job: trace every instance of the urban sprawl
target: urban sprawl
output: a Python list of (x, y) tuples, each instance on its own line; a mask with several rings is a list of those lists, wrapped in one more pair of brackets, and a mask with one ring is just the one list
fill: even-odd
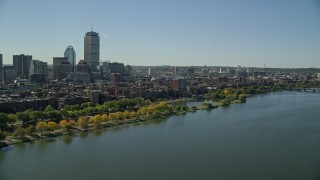
[(222, 89), (230, 87), (234, 88), (255, 85), (271, 85), (285, 83), (291, 83), (317, 81), (320, 79), (320, 70), (315, 68), (299, 69), (258, 68), (250, 67), (192, 66), (187, 67), (167, 66), (130, 66), (120, 62), (100, 61), (100, 39), (98, 33), (92, 31), (86, 33), (84, 39), (84, 60), (79, 60), (76, 65), (76, 54), (73, 46), (68, 46), (65, 51), (63, 57), (53, 57), (53, 64), (33, 59), (31, 55), (13, 55), (13, 65), (7, 65), (3, 66), (3, 57), (0, 53), (0, 112), (9, 113), (15, 113), (31, 109), (39, 111), (43, 110), (49, 105), (56, 109), (62, 109), (67, 105), (72, 105), (90, 102), (97, 104), (102, 104), (107, 101), (118, 100), (124, 98), (135, 98), (139, 97), (153, 101), (167, 100), (185, 97), (202, 98), (204, 94), (214, 90)]

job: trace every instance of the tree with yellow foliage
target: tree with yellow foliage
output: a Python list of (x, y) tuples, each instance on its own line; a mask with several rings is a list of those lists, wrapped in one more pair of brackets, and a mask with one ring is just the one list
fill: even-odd
[(123, 115), (125, 119), (129, 119), (130, 117), (130, 112), (127, 110), (123, 112)]
[(223, 90), (223, 94), (226, 96), (230, 94), (231, 94), (231, 93), (230, 89), (226, 88)]
[(77, 123), (81, 128), (86, 129), (88, 128), (88, 123), (89, 119), (88, 118), (84, 116), (80, 116), (78, 119), (78, 123)]
[(134, 112), (130, 112), (130, 117), (132, 118), (136, 118), (137, 117), (137, 113), (133, 111)]
[(67, 120), (69, 121), (65, 120), (61, 120), (59, 124), (62, 128), (64, 128), (69, 132), (72, 127), (76, 125), (76, 122), (73, 120)]
[(146, 110), (148, 115), (152, 115), (155, 110), (156, 110), (154, 106), (148, 106)]
[(116, 115), (116, 119), (121, 120), (125, 117), (124, 116), (122, 112), (117, 112), (115, 113)]
[(53, 130), (58, 129), (58, 125), (54, 122), (48, 122), (47, 127), (50, 131), (55, 131)]
[(67, 124), (68, 124), (67, 120), (61, 120), (59, 123), (59, 124), (62, 128), (66, 128)]
[(158, 110), (163, 111), (169, 108), (168, 104), (165, 102), (161, 102), (157, 105), (156, 106), (157, 111)]
[(115, 120), (117, 116), (116, 117), (116, 113), (110, 113), (109, 116), (110, 121), (111, 120)]
[(41, 121), (42, 122), (38, 122), (36, 126), (36, 130), (40, 132), (40, 136), (42, 136), (43, 131), (46, 131), (47, 129), (47, 124), (45, 122)]
[(107, 114), (102, 114), (101, 117), (101, 121), (104, 122), (108, 121), (109, 119)]
[(101, 115), (97, 114), (99, 115), (96, 115), (90, 118), (89, 122), (93, 124), (97, 127), (100, 127), (101, 126), (101, 122), (102, 120)]

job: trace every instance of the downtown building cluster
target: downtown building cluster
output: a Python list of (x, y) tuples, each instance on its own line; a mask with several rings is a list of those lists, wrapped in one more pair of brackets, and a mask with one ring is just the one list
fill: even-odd
[[(61, 109), (66, 105), (80, 104), (85, 102), (102, 103), (109, 100), (113, 100), (125, 97), (130, 98), (140, 97), (152, 99), (159, 98), (168, 98), (172, 95), (171, 81), (165, 85), (170, 87), (156, 89), (150, 87), (154, 84), (145, 81), (145, 77), (137, 77), (133, 76), (131, 66), (116, 62), (104, 61), (100, 61), (100, 39), (98, 33), (92, 31), (86, 33), (84, 39), (84, 60), (79, 60), (76, 64), (76, 52), (72, 46), (68, 46), (62, 56), (53, 57), (53, 64), (51, 65), (41, 60), (33, 59), (32, 55), (18, 54), (20, 55), (13, 55), (13, 61), (12, 65), (3, 66), (1, 53), (0, 58), (1, 89), (0, 107), (0, 111), (9, 113), (23, 111), (29, 109), (42, 110), (49, 105), (57, 109)], [(179, 83), (175, 83), (174, 87), (183, 95), (185, 90), (181, 90)]]
[(100, 61), (100, 44), (99, 34), (91, 31), (86, 33), (84, 40), (84, 60), (79, 60), (76, 64), (76, 53), (72, 46), (68, 46), (62, 57), (53, 57), (53, 64), (49, 65), (45, 62), (39, 60), (33, 59), (31, 55), (13, 55), (13, 66), (3, 66), (3, 57), (0, 53), (0, 112), (13, 113), (23, 111), (30, 109), (37, 110), (44, 110), (49, 104), (56, 109), (62, 109), (68, 105), (81, 104), (87, 102), (97, 103), (101, 104), (107, 101), (115, 100), (123, 98), (135, 98), (139, 97), (152, 100), (167, 100), (182, 97), (193, 97), (200, 98), (205, 94), (213, 90), (222, 89), (230, 87), (238, 87), (254, 85), (270, 85), (277, 83), (295, 82), (299, 81), (303, 82), (316, 80), (320, 80), (320, 74), (304, 72), (294, 72), (294, 70), (263, 68), (227, 67), (216, 67), (198, 66), (188, 67), (156, 66), (152, 67), (144, 66), (131, 66), (116, 62)]
[(68, 46), (65, 51), (63, 56), (53, 57), (53, 64), (48, 66), (48, 63), (40, 60), (33, 59), (31, 55), (19, 54), (21, 55), (13, 55), (12, 66), (2, 66), (2, 54), (0, 55), (1, 65), (0, 74), (1, 84), (9, 85), (13, 83), (18, 84), (19, 82), (28, 83), (43, 83), (53, 81), (82, 82), (92, 82), (108, 80), (113, 76), (119, 76), (130, 75), (131, 66), (125, 66), (121, 63), (106, 61), (104, 62), (100, 61), (100, 38), (98, 33), (92, 31), (86, 33), (84, 39), (84, 60), (80, 60), (76, 64), (76, 52), (72, 46)]

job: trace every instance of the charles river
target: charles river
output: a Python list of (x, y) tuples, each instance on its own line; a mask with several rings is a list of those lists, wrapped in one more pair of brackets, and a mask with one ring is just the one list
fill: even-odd
[[(320, 93), (290, 92), (278, 92), (259, 95), (248, 98), (246, 103), (232, 105), (226, 108), (220, 107), (210, 111), (205, 110), (178, 116), (171, 117), (166, 120), (157, 120), (89, 132), (26, 143), (14, 145), (0, 151), (0, 180), (20, 180), (75, 179), (79, 180), (98, 179), (135, 179), (140, 180), (163, 179), (197, 179), (201, 180), (212, 179), (222, 180), (235, 179), (273, 179), (295, 179), (299, 180), (320, 179)], [(193, 101), (188, 105), (194, 105)]]

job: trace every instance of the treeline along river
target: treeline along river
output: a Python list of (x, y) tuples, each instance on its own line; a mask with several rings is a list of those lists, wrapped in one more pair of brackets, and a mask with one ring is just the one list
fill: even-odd
[(320, 179), (320, 95), (316, 93), (293, 92), (285, 91), (247, 97), (247, 103), (235, 104), (225, 108), (221, 107), (209, 111), (205, 110), (178, 116), (173, 116), (165, 120), (154, 120), (89, 132), (85, 132), (69, 136), (63, 136), (52, 139), (45, 139), (32, 142), (13, 145), (0, 150), (0, 180), (23, 179), (122, 179), (137, 179), (141, 180), (158, 179), (275, 179)]

